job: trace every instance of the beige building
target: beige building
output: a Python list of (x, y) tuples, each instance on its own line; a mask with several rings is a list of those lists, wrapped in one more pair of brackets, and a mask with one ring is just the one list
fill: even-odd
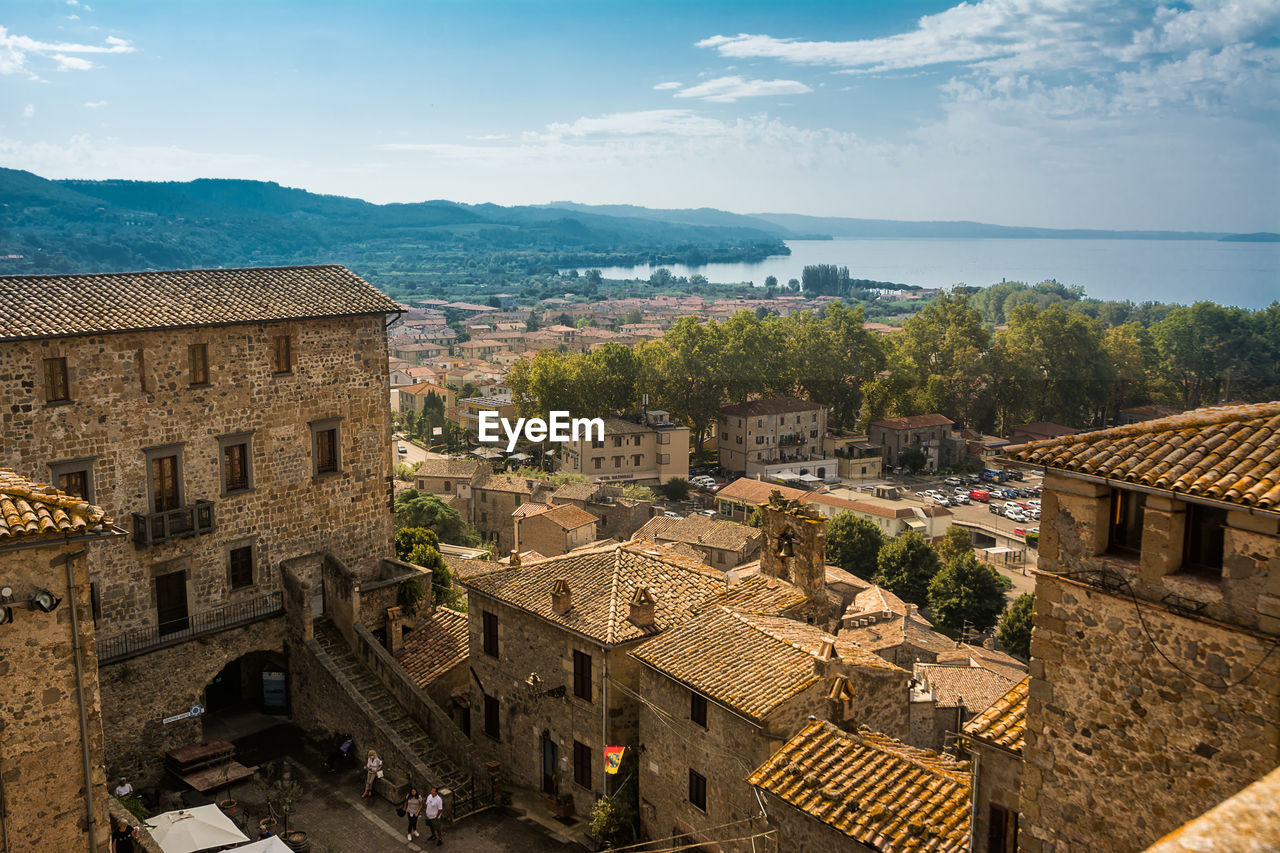
[(775, 492), (790, 500), (797, 500), (810, 506), (823, 517), (830, 519), (842, 512), (849, 512), (876, 525), (886, 537), (891, 538), (909, 530), (917, 532), (929, 542), (944, 536), (954, 516), (947, 508), (925, 504), (917, 500), (901, 497), (895, 488), (879, 488), (872, 494), (852, 492), (846, 489), (827, 492), (812, 492), (749, 478), (739, 478), (715, 493), (718, 513), (734, 520), (747, 521), (755, 509), (767, 503), (771, 494)]
[(1274, 453), (1280, 442), (1280, 402), (1201, 409), (1162, 419), (1009, 448), (1012, 460), (1045, 468), (1023, 779), (1019, 800), (1019, 849), (1037, 853), (1062, 853), (1069, 850), (1121, 851), (1142, 848), (1273, 770), (1280, 761), (1280, 656), (1273, 652), (1280, 640), (1280, 494)]
[(96, 541), (125, 535), (98, 506), (0, 468), (0, 646), (0, 673), (4, 687), (0, 698), (0, 850), (108, 851), (111, 830), (104, 763), (104, 744), (94, 629), (95, 615), (85, 547), (102, 548)]
[(665, 411), (648, 411), (645, 423), (610, 418), (606, 419), (603, 439), (584, 438), (559, 445), (556, 457), (556, 471), (582, 474), (595, 482), (621, 482), (645, 484), (662, 484), (673, 478), (688, 478), (690, 432), (687, 427), (673, 423)]
[(911, 447), (920, 449), (926, 456), (926, 470), (934, 470), (955, 461), (958, 456), (958, 446), (954, 440), (954, 421), (940, 414), (927, 414), (889, 419), (873, 422), (869, 426), (869, 442), (881, 448), (886, 466), (893, 467), (900, 465), (899, 456), (902, 450)]
[[(479, 420), (481, 412), (495, 412), (498, 418), (511, 419), (516, 418), (516, 409), (509, 394), (466, 398), (457, 400), (456, 422), (474, 438), (479, 432)], [(483, 374), (477, 372), (475, 376), (461, 381), (471, 381), (481, 378)], [(497, 432), (501, 436), (503, 431), (499, 428)], [(502, 440), (505, 446), (505, 436)]]
[(391, 451), (385, 322), (400, 307), (341, 266), (269, 269), (213, 270), (0, 279), (0, 396), (12, 406), (0, 423), (0, 465), (45, 472), (56, 486), (102, 507), (132, 529), (132, 542), (104, 542), (87, 556), (96, 623), (107, 767), (140, 783), (158, 774), (164, 750), (204, 740), (204, 715), (163, 721), (198, 704), (214, 715), (236, 708), (279, 709), (288, 702), (281, 564), (310, 559), (298, 572), (318, 586), (322, 553), (341, 561), (360, 577), (371, 577), (391, 548)]
[(675, 519), (662, 516), (655, 516), (634, 534), (636, 538), (671, 543), (681, 543), (691, 546), (703, 555), (703, 561), (709, 566), (724, 571), (734, 568), (755, 558), (759, 551), (762, 538), (760, 530), (736, 522), (721, 521), (697, 515)]
[(424, 410), (429, 397), (433, 394), (442, 401), (445, 408), (453, 407), (456, 402), (456, 392), (452, 389), (440, 384), (425, 381), (397, 389), (399, 404), (399, 409), (402, 413), (412, 411), (420, 415)]
[[(517, 551), (534, 550), (547, 557), (557, 556), (590, 544), (596, 540), (598, 519), (587, 511), (569, 504), (555, 506), (545, 505), (533, 511), (521, 512), (517, 510), (514, 519), (514, 547)], [(534, 505), (526, 505), (523, 510)]]
[[(776, 467), (777, 463), (818, 461), (819, 467), (830, 468), (829, 476), (836, 477), (836, 461), (826, 459), (824, 448), (829, 408), (820, 404), (794, 397), (777, 397), (745, 402), (722, 407), (717, 430), (720, 466), (727, 471), (754, 475), (757, 469)], [(818, 477), (827, 477), (826, 471)]]

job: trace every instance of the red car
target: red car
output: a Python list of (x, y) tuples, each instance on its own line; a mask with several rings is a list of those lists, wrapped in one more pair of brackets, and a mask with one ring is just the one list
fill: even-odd
[(973, 501), (985, 503), (989, 501), (990, 497), (989, 493), (985, 491), (975, 489), (969, 493), (969, 498)]

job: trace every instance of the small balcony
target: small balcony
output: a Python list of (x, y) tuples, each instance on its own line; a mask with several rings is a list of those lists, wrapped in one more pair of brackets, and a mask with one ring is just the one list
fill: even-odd
[(214, 511), (214, 502), (206, 500), (197, 500), (192, 504), (170, 510), (147, 514), (133, 513), (133, 541), (137, 549), (143, 549), (176, 539), (208, 534), (215, 530)]

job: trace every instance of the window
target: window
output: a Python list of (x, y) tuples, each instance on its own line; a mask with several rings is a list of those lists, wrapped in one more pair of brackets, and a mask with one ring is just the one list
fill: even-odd
[(762, 428), (763, 426), (763, 419), (757, 419), (757, 428)]
[(500, 740), (499, 725), (499, 703), (496, 697), (484, 694), (484, 733), (491, 738), (495, 740)]
[(573, 756), (574, 778), (575, 783), (587, 789), (592, 789), (592, 748), (575, 740), (573, 746)]
[(594, 439), (591, 442), (591, 449), (600, 449), (604, 447), (604, 442), (602, 438), (598, 440)]
[(593, 467), (597, 470), (601, 469), (603, 461), (603, 457), (596, 457), (592, 459), (593, 463)]
[(764, 444), (764, 437), (762, 436), (757, 436), (756, 439), (756, 445), (760, 445)]
[(242, 546), (229, 550), (229, 581), (231, 589), (238, 589), (254, 585), (254, 572), (253, 549), (252, 545)]
[(207, 344), (203, 343), (190, 344), (188, 348), (189, 362), (189, 384), (194, 385), (204, 385), (209, 383), (209, 374)]
[(272, 363), (272, 373), (283, 374), (292, 373), (292, 357), (291, 336), (287, 335), (274, 336), (273, 342)]
[(1216, 577), (1221, 576), (1223, 565), (1225, 530), (1228, 515), (1225, 510), (1198, 504), (1190, 504), (1187, 511), (1186, 530), (1184, 542), (1183, 569)]
[(450, 481), (446, 480), (443, 483), (443, 491), (447, 492), (451, 492), (451, 485)]
[(251, 435), (242, 433), (226, 436), (220, 436), (221, 458), (222, 494), (224, 495), (252, 489), (251, 472)]
[(707, 701), (705, 696), (696, 692), (691, 692), (690, 714), (690, 718), (692, 722), (705, 728), (707, 725)]
[(56, 488), (70, 495), (82, 498), (89, 503), (93, 503), (93, 487), (92, 468), (94, 457), (85, 457), (50, 464), (51, 478), (53, 483)]
[(987, 848), (990, 853), (1014, 853), (1017, 849), (1018, 813), (1003, 806), (995, 803), (989, 803), (988, 842)]
[(329, 419), (327, 420), (311, 422), (314, 474), (318, 476), (340, 472), (341, 466), (340, 419)]
[(482, 525), (487, 525), (487, 512), (481, 512), (480, 517), (480, 521)]
[(621, 447), (623, 442), (622, 436), (613, 436), (613, 447)]
[(69, 401), (69, 384), (66, 357), (48, 358), (43, 360), (44, 371), (45, 397), (47, 402)]
[(632, 462), (633, 466), (638, 467), (642, 465), (642, 461), (643, 457), (641, 454), (633, 454), (632, 458)]
[(1128, 490), (1112, 489), (1109, 524), (1108, 552), (1122, 555), (1137, 556), (1140, 552), (1141, 548), (1145, 495)]
[(810, 438), (816, 438), (819, 432), (815, 429), (810, 431)]
[(590, 702), (592, 701), (592, 657), (588, 654), (575, 650), (573, 654), (574, 679), (573, 690), (575, 697)]
[(148, 464), (150, 495), (153, 513), (159, 513), (179, 508), (182, 504), (182, 488), (180, 451), (176, 448), (159, 448), (148, 452)]
[(740, 445), (741, 444), (743, 443), (743, 438), (740, 434), (736, 436), (736, 443)]
[(665, 465), (670, 463), (671, 459), (671, 454), (658, 454), (657, 460), (659, 465)]
[(496, 658), (499, 656), (498, 633), (498, 622), (496, 614), (488, 611), (482, 611), (483, 633), (483, 650), (485, 654)]
[(616, 469), (622, 467), (622, 465), (624, 458), (623, 456), (613, 456), (613, 467)]
[(659, 432), (657, 437), (657, 441), (659, 445), (666, 444), (671, 444), (671, 435), (666, 432)]
[(101, 610), (101, 604), (100, 581), (96, 576), (92, 576), (90, 582), (90, 598), (92, 618), (95, 625), (99, 623), (102, 615)]
[(688, 796), (690, 804), (705, 812), (706, 810), (706, 778), (692, 769), (689, 772), (689, 792)]

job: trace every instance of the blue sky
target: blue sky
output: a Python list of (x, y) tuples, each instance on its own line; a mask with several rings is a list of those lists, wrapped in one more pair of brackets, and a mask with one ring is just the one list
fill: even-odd
[(628, 2), (551, 0), (419, 2), (22, 0), (0, 10), (0, 164), (51, 177), (178, 179), (242, 176), (381, 202), (438, 199), (511, 204), (560, 200), (900, 219), (968, 219), (1006, 224), (1075, 227), (1280, 231), (1280, 0), (1093, 0), (978, 0), (974, 2)]

